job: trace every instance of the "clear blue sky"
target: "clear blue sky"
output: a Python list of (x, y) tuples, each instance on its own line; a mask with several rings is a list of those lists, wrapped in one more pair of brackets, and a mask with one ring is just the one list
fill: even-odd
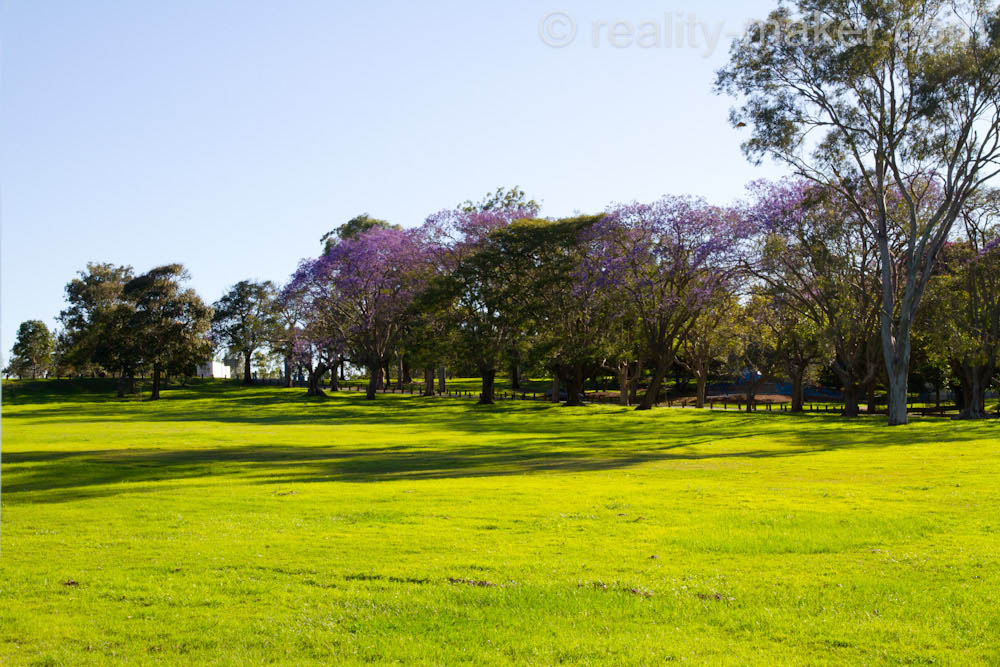
[[(140, 271), (167, 262), (184, 262), (205, 301), (215, 301), (227, 286), (243, 278), (286, 279), (300, 258), (317, 253), (320, 235), (362, 211), (405, 225), (419, 224), (427, 214), (504, 185), (518, 185), (543, 202), (543, 214), (552, 216), (601, 210), (612, 201), (650, 200), (666, 193), (696, 193), (723, 204), (739, 196), (748, 180), (780, 175), (776, 167), (752, 168), (739, 152), (740, 135), (726, 124), (729, 100), (712, 95), (713, 71), (725, 62), (729, 33), (773, 7), (770, 0), (660, 4), (652, 2), (395, 2), (341, 3), (325, 0), (278, 2), (13, 0), (0, 7), (0, 194), (2, 201), (2, 347), (5, 359), (20, 321), (37, 317), (54, 326), (66, 282), (90, 260), (130, 264)], [(723, 28), (721, 42), (711, 54), (700, 31), (698, 48), (667, 46), (662, 31), (676, 31), (692, 11), (705, 29)], [(563, 49), (550, 47), (540, 38), (540, 26), (553, 42), (571, 34), (564, 18), (541, 22), (553, 10), (563, 10), (576, 21), (576, 39)]]

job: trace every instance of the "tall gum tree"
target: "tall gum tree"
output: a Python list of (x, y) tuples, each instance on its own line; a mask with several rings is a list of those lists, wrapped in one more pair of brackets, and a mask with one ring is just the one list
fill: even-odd
[[(889, 424), (907, 423), (907, 388), (912, 328), (916, 312), (938, 256), (968, 198), (1000, 172), (1000, 19), (995, 3), (982, 0), (947, 2), (940, 0), (794, 0), (782, 5), (732, 44), (730, 61), (718, 74), (716, 89), (740, 100), (730, 117), (735, 128), (749, 127), (751, 135), (742, 147), (755, 163), (768, 156), (792, 167), (798, 174), (839, 192), (854, 208), (861, 226), (879, 250), (881, 262), (880, 340), (889, 383)], [(932, 207), (926, 204), (932, 182), (936, 191)], [(894, 249), (894, 235), (901, 234), (904, 242)], [(891, 206), (893, 195), (901, 198), (902, 207)]]
[(239, 352), (243, 358), (243, 383), (248, 385), (253, 383), (251, 364), (254, 352), (267, 342), (275, 326), (275, 314), (274, 309), (276, 290), (274, 284), (269, 281), (260, 282), (244, 280), (231, 287), (214, 305), (214, 313), (211, 324), (213, 336), (217, 343), (230, 350)]

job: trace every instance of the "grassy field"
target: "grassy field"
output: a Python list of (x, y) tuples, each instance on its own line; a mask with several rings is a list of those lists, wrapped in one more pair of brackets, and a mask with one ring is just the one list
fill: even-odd
[(673, 660), (699, 664), (1000, 664), (1000, 424), (918, 420), (908, 428), (889, 429), (879, 420), (667, 409), (641, 413), (611, 406), (565, 408), (529, 401), (479, 408), (470, 401), (387, 395), (370, 404), (354, 392), (307, 400), (301, 390), (245, 389), (209, 383), (170, 392), (158, 403), (114, 400), (104, 384), (44, 382), (4, 387), (0, 663), (11, 665), (409, 663), (597, 663), (656, 664)]

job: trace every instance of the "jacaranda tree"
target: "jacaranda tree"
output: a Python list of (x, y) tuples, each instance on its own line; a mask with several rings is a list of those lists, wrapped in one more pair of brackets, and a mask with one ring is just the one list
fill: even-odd
[(582, 264), (585, 273), (597, 288), (614, 292), (626, 307), (633, 309), (638, 319), (638, 329), (645, 356), (653, 362), (653, 375), (646, 393), (636, 409), (649, 410), (656, 401), (662, 382), (676, 360), (683, 342), (701, 315), (719, 292), (732, 289), (731, 281), (735, 279), (743, 227), (738, 217), (726, 210), (710, 206), (702, 200), (686, 197), (665, 197), (651, 204), (626, 204), (613, 207), (590, 228), (590, 251)]

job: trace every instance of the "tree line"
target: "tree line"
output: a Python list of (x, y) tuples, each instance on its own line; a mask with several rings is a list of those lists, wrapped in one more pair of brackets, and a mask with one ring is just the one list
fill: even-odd
[[(673, 374), (694, 377), (700, 406), (710, 377), (738, 374), (752, 408), (755, 389), (779, 375), (793, 384), (793, 409), (801, 409), (804, 383), (821, 379), (842, 389), (849, 417), (884, 387), (891, 425), (907, 423), (907, 394), (912, 381), (956, 390), (965, 417), (985, 417), (985, 394), (996, 379), (1000, 313), (998, 194), (989, 184), (1000, 172), (1000, 14), (992, 3), (899, 2), (878, 4), (849, 0), (805, 0), (783, 4), (769, 16), (769, 31), (752, 26), (732, 46), (729, 63), (717, 73), (716, 89), (735, 98), (732, 125), (750, 134), (743, 147), (750, 160), (775, 159), (794, 174), (784, 181), (753, 183), (743, 201), (722, 207), (691, 196), (670, 196), (653, 202), (615, 204), (602, 213), (559, 219), (539, 218), (539, 206), (516, 187), (430, 215), (420, 227), (404, 229), (363, 214), (323, 237), (321, 254), (302, 262), (284, 286), (244, 280), (209, 309), (183, 286), (184, 269), (172, 264), (135, 277), (127, 267), (92, 265), (66, 288), (70, 307), (59, 317), (64, 328), (55, 345), (65, 363), (115, 369), (125, 391), (138, 369), (150, 369), (157, 388), (160, 374), (184, 372), (209, 344), (241, 355), (245, 382), (251, 381), (251, 355), (264, 346), (309, 378), (309, 392), (318, 395), (323, 377), (348, 364), (367, 373), (369, 399), (395, 368), (398, 379), (423, 369), (427, 392), (436, 369), (447, 366), (475, 372), (482, 378), (481, 403), (493, 403), (496, 373), (509, 372), (516, 385), (522, 369), (544, 371), (553, 378), (553, 399), (577, 404), (586, 379), (613, 375), (623, 404), (650, 409)], [(813, 34), (829, 20), (851, 23), (866, 40), (789, 39), (788, 33)]]

